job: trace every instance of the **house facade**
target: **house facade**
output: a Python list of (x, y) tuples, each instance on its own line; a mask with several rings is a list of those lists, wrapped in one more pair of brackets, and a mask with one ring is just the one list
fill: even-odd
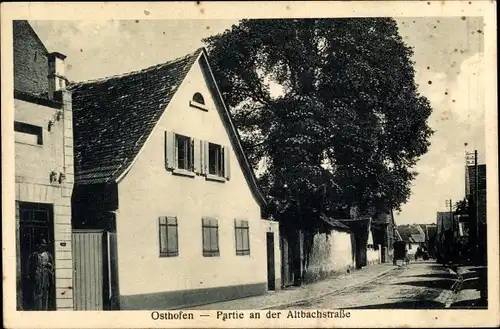
[(436, 224), (429, 224), (425, 226), (426, 230), (426, 245), (428, 253), (430, 258), (436, 258), (437, 250), (437, 228)]
[(393, 258), (394, 254), (393, 248), (395, 231), (396, 227), (394, 217), (392, 211), (390, 212), (379, 213), (374, 215), (371, 223), (371, 231), (373, 239), (373, 243), (375, 247), (379, 245), (381, 249), (380, 254), (380, 260), (382, 263), (391, 262)]
[(422, 225), (415, 224), (411, 225), (401, 225), (397, 226), (397, 232), (398, 240), (405, 242), (408, 255), (415, 255), (419, 247), (426, 245), (426, 236), (424, 231), (421, 226)]
[[(64, 65), (65, 56), (59, 53), (49, 53), (27, 21), (13, 21), (14, 71), (14, 114), (15, 160), (16, 243), (17, 275), (17, 310), (56, 310), (73, 309), (73, 287), (71, 222), (71, 195), (74, 181), (73, 166), (72, 102), (70, 92), (65, 90)], [(40, 283), (43, 276), (49, 283), (44, 289)]]
[(465, 195), (469, 202), (471, 208), (471, 212), (469, 215), (468, 227), (470, 231), (469, 238), (470, 244), (478, 247), (478, 260), (484, 264), (487, 262), (487, 207), (486, 172), (487, 174), (486, 164), (477, 164), (477, 174), (475, 165), (466, 165), (466, 174)]
[[(101, 251), (95, 254), (95, 260), (101, 264), (98, 276), (102, 285), (94, 305), (85, 305), (84, 301), (78, 303), (78, 309), (146, 309), (178, 308), (260, 294), (280, 287), (279, 223), (261, 219), (261, 207), (265, 201), (244, 153), (236, 130), (213, 77), (205, 50), (200, 49), (194, 53), (173, 61), (129, 74), (73, 85), (76, 170), (73, 219), (74, 232), (82, 235), (82, 241), (93, 234)], [(81, 286), (89, 285), (89, 275), (82, 273)]]

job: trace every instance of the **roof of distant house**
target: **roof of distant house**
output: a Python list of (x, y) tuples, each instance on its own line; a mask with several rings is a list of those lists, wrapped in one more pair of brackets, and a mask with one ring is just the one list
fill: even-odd
[(427, 225), (426, 230), (427, 228), (427, 234), (429, 235), (429, 239), (432, 236), (437, 234), (437, 226), (435, 225)]
[[(73, 107), (75, 163), (75, 183), (82, 185), (116, 182), (128, 170), (191, 68), (202, 55), (209, 63), (204, 47), (183, 57), (138, 71), (91, 81), (72, 84), (67, 88), (72, 91)], [(264, 198), (259, 188), (255, 177), (241, 146), (241, 141), (227, 109), (221, 99), (223, 106), (222, 117), (228, 124), (230, 137), (235, 143), (236, 154), (251, 188), (260, 202), (264, 202)], [(215, 85), (214, 90), (219, 91)]]
[(348, 231), (350, 230), (349, 226), (346, 225), (341, 222), (340, 220), (332, 218), (333, 217), (328, 217), (325, 215), (321, 215), (321, 219), (332, 227), (332, 228), (337, 229), (344, 231)]
[(397, 231), (402, 240), (408, 243), (421, 243), (425, 242), (425, 233), (421, 227), (420, 225), (416, 224), (412, 225), (403, 225), (397, 226)]

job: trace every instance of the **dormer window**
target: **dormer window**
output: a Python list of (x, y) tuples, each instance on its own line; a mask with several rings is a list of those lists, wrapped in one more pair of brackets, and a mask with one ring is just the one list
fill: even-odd
[(190, 101), (190, 106), (206, 111), (208, 111), (208, 107), (206, 106), (204, 98), (202, 94), (198, 92), (196, 92)]
[(201, 93), (198, 92), (193, 95), (193, 99), (192, 99), (193, 101), (198, 103), (201, 104), (205, 105), (205, 102), (203, 97)]

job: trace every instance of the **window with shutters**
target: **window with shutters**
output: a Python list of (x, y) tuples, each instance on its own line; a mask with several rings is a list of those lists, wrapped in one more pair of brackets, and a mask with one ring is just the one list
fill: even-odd
[(178, 256), (179, 252), (178, 247), (178, 232), (177, 217), (163, 217), (163, 216), (159, 218), (159, 235), (160, 257), (169, 257)]
[(218, 220), (211, 218), (202, 218), (202, 234), (203, 252), (203, 256), (210, 257), (219, 256), (219, 243), (218, 224)]
[(236, 255), (250, 255), (249, 234), (249, 228), (248, 221), (244, 220), (235, 220), (235, 231), (236, 251)]
[(221, 145), (213, 144), (214, 143), (209, 143), (209, 174), (221, 177), (224, 177), (224, 167), (223, 148)]
[(184, 136), (176, 134), (176, 145), (177, 165), (177, 169), (180, 169), (189, 171), (193, 171), (193, 151), (192, 142), (191, 138)]

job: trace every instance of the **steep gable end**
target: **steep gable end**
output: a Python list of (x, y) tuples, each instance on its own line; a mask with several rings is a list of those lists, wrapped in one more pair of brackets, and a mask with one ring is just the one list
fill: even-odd
[(265, 200), (259, 187), (255, 176), (242, 147), (240, 137), (218, 88), (209, 65), (208, 57), (204, 49), (200, 49), (182, 58), (137, 72), (115, 77), (72, 85), (70, 88), (73, 92), (73, 104), (75, 159), (75, 183), (83, 185), (116, 182), (130, 169), (163, 113), (167, 111), (170, 102), (196, 61), (199, 62), (215, 100), (225, 127), (231, 140), (240, 166), (251, 190), (259, 203), (264, 204)]
[(127, 169), (135, 158), (189, 70), (200, 54), (200, 50), (181, 58), (137, 72), (104, 79), (76, 84), (69, 87), (73, 92), (73, 105), (75, 164), (75, 184), (92, 184), (113, 182)]
[(265, 204), (266, 202), (258, 183), (254, 172), (247, 157), (242, 145), (241, 139), (230, 112), (226, 105), (221, 93), (218, 87), (214, 76), (210, 66), (208, 54), (204, 48), (200, 58), (200, 66), (206, 75), (208, 84), (213, 94), (218, 109), (222, 112), (221, 115), (224, 125), (226, 128), (233, 144), (233, 148), (239, 161), (239, 164), (252, 191), (260, 204)]

